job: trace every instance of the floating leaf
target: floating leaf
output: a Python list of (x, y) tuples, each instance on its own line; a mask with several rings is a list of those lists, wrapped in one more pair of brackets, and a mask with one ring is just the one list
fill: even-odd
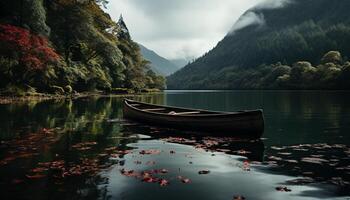
[(233, 200), (243, 200), (247, 199), (243, 196), (239, 195), (235, 196), (234, 195)]
[(208, 170), (202, 170), (197, 173), (202, 175), (205, 174), (209, 174), (211, 172)]
[(157, 150), (151, 149), (149, 150), (141, 150), (139, 153), (143, 155), (150, 155), (159, 154), (160, 152), (160, 150)]
[(138, 160), (134, 161), (134, 163), (138, 165), (142, 164), (142, 162)]
[(169, 181), (165, 179), (160, 179), (159, 182), (160, 187), (161, 186), (165, 186), (169, 185)]
[(40, 167), (36, 168), (35, 168), (31, 170), (32, 172), (36, 173), (40, 173), (48, 170), (48, 168)]
[(292, 190), (284, 186), (279, 186), (275, 188), (277, 191), (284, 192), (291, 192)]
[(182, 176), (178, 176), (177, 178), (183, 183), (191, 183), (191, 180), (188, 178), (186, 178)]
[(36, 174), (32, 175), (26, 175), (27, 178), (32, 179), (40, 179), (46, 177), (46, 175), (42, 174)]

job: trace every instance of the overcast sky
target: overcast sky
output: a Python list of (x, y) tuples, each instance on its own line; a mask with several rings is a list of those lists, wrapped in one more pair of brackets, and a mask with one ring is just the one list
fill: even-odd
[(138, 42), (153, 50), (163, 57), (170, 59), (184, 58), (189, 59), (195, 58), (200, 56), (211, 49), (228, 33), (235, 22), (246, 10), (263, 0), (110, 0), (108, 6), (107, 11), (113, 19), (117, 20), (122, 13), (134, 41)]

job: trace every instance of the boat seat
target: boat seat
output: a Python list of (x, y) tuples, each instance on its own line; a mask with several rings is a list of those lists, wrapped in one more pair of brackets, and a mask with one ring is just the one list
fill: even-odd
[(134, 107), (136, 106), (140, 106), (142, 104), (129, 104)]
[(142, 109), (142, 111), (162, 111), (167, 109), (164, 108), (156, 108), (152, 109)]
[(175, 115), (187, 115), (194, 114), (198, 114), (201, 112), (199, 111), (193, 111), (191, 112), (171, 112), (168, 114)]

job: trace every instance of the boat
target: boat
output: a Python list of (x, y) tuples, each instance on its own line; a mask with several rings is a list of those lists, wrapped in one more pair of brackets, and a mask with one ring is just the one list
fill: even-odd
[(123, 114), (124, 118), (152, 125), (198, 132), (202, 134), (211, 134), (237, 137), (260, 138), (264, 131), (264, 119), (262, 110), (241, 111), (233, 112), (224, 112), (175, 107), (145, 103), (128, 99), (124, 99), (123, 106)]

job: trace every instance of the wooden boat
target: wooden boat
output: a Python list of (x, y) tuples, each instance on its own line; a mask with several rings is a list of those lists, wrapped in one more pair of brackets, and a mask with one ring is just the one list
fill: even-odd
[(144, 123), (179, 129), (204, 132), (205, 133), (215, 133), (215, 135), (228, 135), (236, 137), (260, 138), (264, 130), (264, 119), (262, 110), (243, 111), (233, 112), (222, 112), (174, 107), (150, 104), (126, 99), (125, 98), (123, 108), (124, 118), (135, 120)]

